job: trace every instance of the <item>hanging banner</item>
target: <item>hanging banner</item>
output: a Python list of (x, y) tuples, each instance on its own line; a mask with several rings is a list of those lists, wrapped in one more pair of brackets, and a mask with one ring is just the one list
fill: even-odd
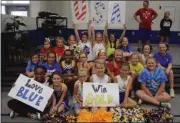
[(83, 85), (83, 106), (94, 107), (113, 107), (119, 105), (119, 87), (117, 83), (96, 83), (84, 82)]
[(91, 1), (91, 19), (95, 26), (96, 27), (104, 27), (105, 23), (106, 23), (108, 18), (108, 13), (107, 15), (108, 11), (108, 1)]
[(109, 27), (115, 28), (120, 29), (118, 28), (123, 28), (123, 24), (125, 24), (125, 16), (126, 10), (125, 12), (126, 8), (126, 1), (109, 1), (108, 6), (108, 21)]
[(83, 23), (87, 23), (89, 20), (88, 4), (88, 1), (84, 0), (74, 0), (72, 1), (71, 2), (72, 17), (72, 21), (77, 24)]

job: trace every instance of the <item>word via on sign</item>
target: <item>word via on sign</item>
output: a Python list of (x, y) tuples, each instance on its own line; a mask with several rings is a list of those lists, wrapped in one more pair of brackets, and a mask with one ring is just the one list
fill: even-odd
[(23, 87), (21, 87), (16, 95), (17, 96), (23, 98), (24, 100), (28, 100), (33, 103), (35, 103), (36, 106), (39, 106), (41, 101), (42, 101), (44, 97), (40, 96), (39, 95), (34, 93), (35, 92), (29, 92), (31, 91), (27, 88)]
[(98, 85), (97, 87), (94, 85), (92, 85), (92, 87), (94, 91), (95, 92), (99, 92), (100, 89), (101, 93), (107, 93), (107, 91), (106, 87), (103, 87), (103, 85)]
[(28, 79), (27, 84), (26, 82), (25, 86), (31, 89), (35, 89), (36, 92), (37, 90), (39, 94), (42, 93), (43, 89), (41, 86), (34, 84), (36, 83), (30, 84), (31, 79)]
[[(111, 95), (107, 95), (107, 96), (106, 98), (105, 94), (96, 94), (94, 97), (92, 93), (88, 93), (88, 94), (85, 99), (85, 104), (89, 105), (93, 104), (100, 105), (105, 105), (109, 104), (113, 102), (113, 99)], [(105, 100), (107, 97), (107, 101)]]

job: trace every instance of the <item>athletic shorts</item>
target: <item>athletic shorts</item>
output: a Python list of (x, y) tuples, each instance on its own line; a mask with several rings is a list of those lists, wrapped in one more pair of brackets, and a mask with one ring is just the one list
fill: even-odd
[(150, 40), (151, 30), (152, 29), (140, 28), (139, 27), (138, 34), (138, 39), (142, 41), (145, 41)]
[(120, 92), (119, 95), (119, 103), (121, 104), (124, 100), (125, 96), (125, 92)]

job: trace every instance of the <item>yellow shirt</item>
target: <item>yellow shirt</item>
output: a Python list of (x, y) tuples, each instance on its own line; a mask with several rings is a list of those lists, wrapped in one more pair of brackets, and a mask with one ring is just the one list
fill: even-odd
[(143, 70), (144, 66), (140, 63), (138, 63), (138, 64), (134, 66), (134, 64), (133, 66), (131, 62), (130, 65), (130, 70), (132, 71), (141, 72)]
[[(112, 47), (111, 49), (110, 41), (108, 41), (106, 45), (107, 52), (107, 56), (111, 56), (110, 55), (115, 53), (116, 48), (112, 48), (114, 47), (114, 43), (112, 43)], [(116, 43), (116, 47), (118, 47), (118, 43), (119, 41), (117, 39)]]

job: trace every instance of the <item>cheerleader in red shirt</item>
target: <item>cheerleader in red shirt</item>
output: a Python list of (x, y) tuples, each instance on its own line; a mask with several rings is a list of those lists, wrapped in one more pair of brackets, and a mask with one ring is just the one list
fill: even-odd
[(44, 46), (43, 47), (40, 51), (40, 58), (42, 61), (46, 61), (47, 57), (47, 52), (50, 52), (51, 50), (51, 42), (49, 38), (45, 38), (44, 42)]
[(63, 56), (65, 49), (66, 49), (64, 43), (65, 41), (63, 37), (57, 37), (56, 40), (56, 45), (53, 50), (56, 54), (56, 60), (59, 64), (59, 60), (60, 61), (62, 56)]

